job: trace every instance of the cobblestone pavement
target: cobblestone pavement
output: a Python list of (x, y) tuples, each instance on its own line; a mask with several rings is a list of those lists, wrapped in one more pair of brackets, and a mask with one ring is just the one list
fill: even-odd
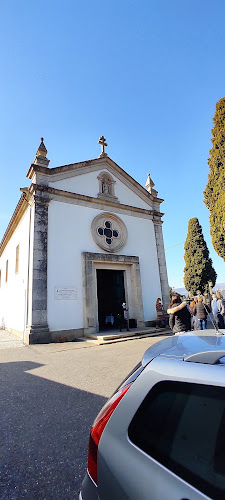
[(25, 347), (23, 341), (16, 336), (1, 329), (0, 332), (0, 349)]

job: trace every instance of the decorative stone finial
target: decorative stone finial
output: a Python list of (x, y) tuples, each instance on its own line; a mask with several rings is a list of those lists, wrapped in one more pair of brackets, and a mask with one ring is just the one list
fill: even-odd
[(145, 186), (148, 192), (154, 195), (155, 196), (157, 196), (158, 192), (154, 189), (153, 188), (155, 185), (152, 179), (151, 178), (149, 173), (148, 172), (147, 179)]
[(109, 145), (106, 142), (106, 140), (104, 136), (100, 136), (102, 137), (99, 137), (98, 145), (99, 143), (101, 146), (101, 155), (100, 153), (99, 158), (103, 157), (107, 157), (107, 153), (105, 151), (105, 147)]
[(47, 152), (48, 152), (43, 141), (45, 140), (43, 139), (45, 138), (41, 137), (41, 142), (37, 151), (36, 155), (39, 156), (39, 155), (47, 157), (45, 156), (47, 156)]
[(42, 166), (48, 167), (50, 160), (48, 160), (47, 155), (48, 152), (45, 146), (43, 137), (41, 137), (41, 142), (36, 153), (36, 158), (35, 156), (34, 164), (36, 164)]

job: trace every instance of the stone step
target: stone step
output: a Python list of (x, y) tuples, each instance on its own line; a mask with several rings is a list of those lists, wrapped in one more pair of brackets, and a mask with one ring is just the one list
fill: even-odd
[(91, 340), (96, 341), (99, 343), (106, 343), (119, 342), (117, 341), (136, 339), (142, 337), (156, 336), (172, 334), (171, 330), (167, 328), (162, 328), (158, 329), (154, 328), (133, 329), (132, 331), (116, 332), (105, 332), (93, 334), (89, 334), (81, 339), (86, 340)]

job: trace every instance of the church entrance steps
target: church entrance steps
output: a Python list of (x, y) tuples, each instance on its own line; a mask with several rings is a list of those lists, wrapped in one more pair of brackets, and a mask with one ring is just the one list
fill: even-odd
[(172, 334), (171, 330), (167, 328), (163, 328), (157, 329), (153, 327), (146, 327), (141, 329), (132, 329), (129, 331), (125, 331), (119, 332), (121, 331), (115, 330), (109, 332), (109, 330), (100, 332), (95, 334), (89, 334), (79, 340), (92, 340), (99, 344), (105, 344), (109, 343), (135, 339), (140, 338), (155, 336), (168, 335)]

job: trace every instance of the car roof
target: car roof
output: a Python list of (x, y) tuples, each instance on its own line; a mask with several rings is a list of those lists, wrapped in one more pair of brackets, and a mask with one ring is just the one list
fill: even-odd
[(221, 358), (225, 357), (225, 330), (218, 332), (212, 329), (206, 330), (189, 332), (168, 337), (150, 347), (144, 354), (142, 360), (142, 365), (145, 366), (156, 357), (159, 356), (174, 358), (184, 361), (190, 361), (211, 364), (215, 364)]

